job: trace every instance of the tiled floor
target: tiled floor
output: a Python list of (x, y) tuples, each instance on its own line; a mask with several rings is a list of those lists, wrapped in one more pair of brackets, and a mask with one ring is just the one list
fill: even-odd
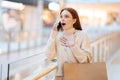
[(118, 50), (116, 54), (115, 52), (115, 54), (112, 58), (112, 59), (107, 62), (107, 66), (108, 74), (108, 80), (120, 80), (120, 49), (119, 52)]

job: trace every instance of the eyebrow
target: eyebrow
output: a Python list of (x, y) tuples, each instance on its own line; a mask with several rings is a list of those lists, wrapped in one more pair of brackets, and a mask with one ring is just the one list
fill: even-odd
[[(64, 16), (71, 16), (69, 14), (65, 14)], [(62, 16), (61, 14), (60, 17)]]

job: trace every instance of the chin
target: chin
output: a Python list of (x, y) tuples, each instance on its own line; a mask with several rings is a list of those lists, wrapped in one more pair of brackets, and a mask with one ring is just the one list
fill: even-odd
[(65, 26), (61, 27), (64, 29), (62, 30), (69, 30), (70, 28)]
[(70, 30), (68, 29), (62, 28), (64, 29), (62, 30)]
[(63, 30), (67, 30), (67, 28), (63, 27)]

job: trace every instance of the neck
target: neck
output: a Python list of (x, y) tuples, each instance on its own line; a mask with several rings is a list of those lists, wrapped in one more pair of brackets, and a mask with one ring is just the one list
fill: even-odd
[(75, 32), (75, 28), (72, 28), (68, 30), (64, 30), (64, 34), (67, 35), (73, 34)]

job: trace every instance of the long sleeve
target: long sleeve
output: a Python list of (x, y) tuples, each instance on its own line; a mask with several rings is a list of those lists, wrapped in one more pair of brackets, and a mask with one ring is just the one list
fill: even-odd
[(45, 50), (48, 60), (49, 61), (56, 57), (56, 39), (57, 31), (52, 31), (48, 40)]
[[(79, 61), (81, 63), (89, 62), (87, 61), (89, 60), (90, 62), (91, 58), (91, 51), (92, 53), (91, 49), (90, 44), (88, 37), (86, 33), (84, 33), (80, 36), (79, 37), (77, 43), (78, 44), (76, 44), (72, 47), (71, 48), (72, 52), (76, 58), (78, 62)], [(79, 42), (80, 42), (80, 43), (79, 44)]]

